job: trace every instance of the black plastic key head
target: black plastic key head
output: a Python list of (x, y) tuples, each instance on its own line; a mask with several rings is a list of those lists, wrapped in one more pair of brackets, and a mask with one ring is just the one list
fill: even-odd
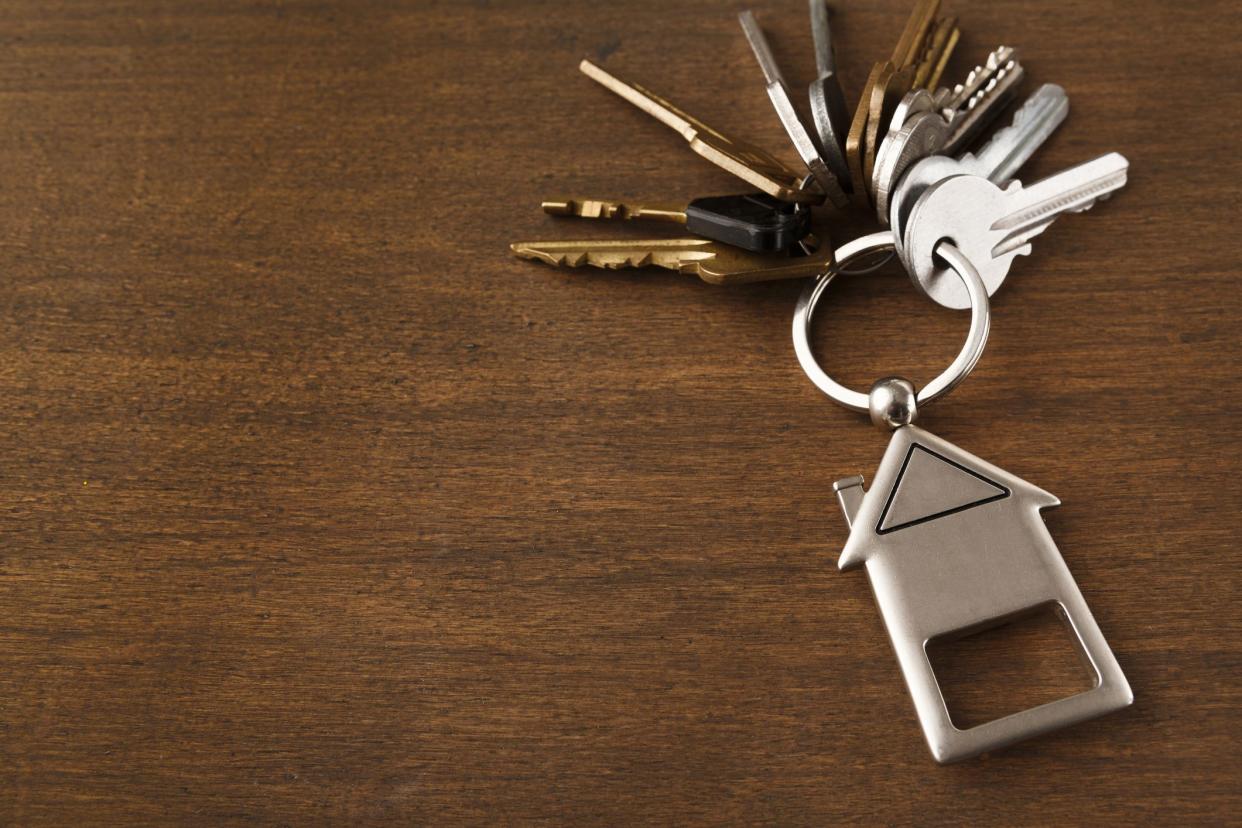
[(698, 235), (755, 252), (775, 252), (787, 250), (807, 235), (810, 231), (811, 211), (762, 193), (696, 198), (685, 210), (687, 230)]

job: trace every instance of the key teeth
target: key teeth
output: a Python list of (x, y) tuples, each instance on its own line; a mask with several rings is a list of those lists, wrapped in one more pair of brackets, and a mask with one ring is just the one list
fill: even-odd
[(983, 78), (997, 73), (999, 68), (1009, 72), (1018, 62), (1017, 50), (1003, 45), (990, 52), (984, 62), (978, 65), (968, 73), (965, 82), (954, 86), (951, 91), (945, 98), (946, 117), (950, 117), (952, 113), (962, 108), (978, 91)]

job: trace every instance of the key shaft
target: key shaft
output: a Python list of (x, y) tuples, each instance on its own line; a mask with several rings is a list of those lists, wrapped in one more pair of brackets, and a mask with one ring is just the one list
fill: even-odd
[(587, 266), (608, 269), (638, 268), (652, 266), (697, 276), (710, 284), (727, 285), (818, 276), (832, 267), (831, 244), (825, 244), (825, 252), (803, 257), (756, 254), (706, 239), (683, 238), (677, 239), (634, 240), (537, 241), (513, 243), (511, 251), (518, 257), (540, 261), (556, 266), (575, 268)]
[(1016, 96), (1019, 85), (1024, 77), (1025, 71), (1021, 64), (1011, 61), (983, 88), (968, 100), (964, 109), (959, 111), (950, 121), (950, 134), (945, 149), (946, 154), (955, 155), (965, 150), (974, 143), (991, 122), (995, 120)]
[(786, 201), (815, 204), (821, 203), (825, 196), (818, 186), (803, 186), (803, 177), (757, 146), (727, 136), (678, 108), (669, 101), (638, 85), (624, 81), (588, 60), (582, 60), (579, 69), (590, 78), (676, 131), (687, 141), (694, 152), (766, 193)]
[(989, 229), (1004, 236), (991, 248), (994, 259), (1024, 246), (1035, 236), (1047, 229), (1055, 218), (1067, 212), (1081, 212), (1125, 185), (1128, 172), (1128, 160), (1119, 153), (1113, 152), (1063, 171), (1026, 187), (1015, 181), (1005, 191), (1005, 198), (1012, 210), (992, 223)]
[(940, 5), (940, 0), (917, 0), (890, 60), (899, 69), (912, 65), (917, 60)]
[(808, 85), (808, 95), (814, 130), (821, 156), (835, 177), (841, 189), (847, 193), (851, 192), (854, 185), (845, 153), (846, 138), (850, 127), (849, 114), (840, 80), (837, 74), (829, 20), (829, 10), (826, 0), (809, 0), (811, 22), (818, 76)]
[(960, 29), (956, 26), (957, 17), (949, 17), (938, 21), (931, 35), (928, 48), (918, 66), (914, 80), (914, 88), (933, 89), (937, 86), (951, 56), (960, 38)]
[(1069, 100), (1063, 88), (1054, 84), (1044, 84), (1031, 94), (1014, 115), (1011, 123), (994, 134), (987, 144), (965, 164), (999, 185), (1011, 180), (1031, 156), (1056, 130), (1069, 114)]
[(674, 206), (632, 205), (617, 201), (590, 199), (562, 199), (545, 201), (541, 203), (542, 210), (549, 215), (568, 216), (591, 219), (658, 221), (685, 225), (687, 218), (685, 210)]
[(835, 206), (842, 208), (848, 205), (849, 199), (841, 185), (820, 154), (819, 149), (794, 107), (790, 91), (776, 62), (767, 39), (752, 12), (748, 10), (739, 14), (739, 22), (764, 76), (770, 101), (780, 121), (796, 151), (829, 201)]
[(751, 9), (739, 13), (739, 20), (745, 36), (750, 46), (767, 84), (784, 83), (784, 78), (773, 54), (769, 43)]
[(1017, 53), (1013, 48), (1002, 45), (988, 54), (984, 62), (973, 68), (968, 74), (964, 82), (956, 85), (951, 89), (942, 90), (942, 104), (944, 117), (952, 119), (956, 111), (964, 107), (968, 100), (987, 85), (1000, 68), (1017, 59)]
[(814, 47), (817, 72), (820, 77), (836, 73), (835, 53), (832, 42), (830, 22), (830, 11), (826, 0), (809, 0), (812, 35)]

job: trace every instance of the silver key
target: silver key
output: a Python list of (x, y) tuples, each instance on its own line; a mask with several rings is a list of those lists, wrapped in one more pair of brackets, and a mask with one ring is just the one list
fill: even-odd
[(968, 148), (989, 124), (1016, 95), (1018, 86), (1026, 73), (1010, 48), (1008, 60), (1001, 62), (996, 51), (988, 60), (995, 58), (998, 63), (986, 85), (958, 104), (951, 117), (952, 130), (946, 148), (946, 154), (954, 155)]
[(946, 88), (938, 89), (934, 96), (946, 119), (952, 118), (954, 113), (965, 108), (972, 97), (985, 89), (1002, 67), (1017, 61), (1017, 51), (1010, 47), (1001, 46), (989, 53), (984, 62), (969, 72), (965, 81), (957, 85), (951, 90)]
[(1044, 84), (1032, 94), (1016, 112), (1010, 125), (999, 131), (967, 163), (976, 166), (980, 174), (999, 184), (1007, 183), (1034, 153), (1060, 125), (1068, 115), (1069, 101), (1064, 89), (1054, 84)]
[(877, 213), (882, 223), (887, 223), (890, 197), (905, 170), (915, 163), (941, 152), (948, 139), (950, 126), (937, 112), (914, 112), (896, 132), (891, 132), (886, 136), (876, 157), (873, 179), (873, 189)]
[[(955, 155), (972, 142), (983, 128), (998, 116), (1009, 103), (1024, 73), (1012, 48), (1000, 47), (989, 54), (987, 60), (969, 73), (965, 82), (952, 91), (941, 89), (935, 97), (925, 92), (911, 92), (899, 105), (889, 132), (880, 146), (869, 185), (879, 222), (884, 226), (890, 222), (892, 196), (907, 168), (921, 159), (938, 154)], [(939, 117), (946, 126), (943, 137), (923, 118), (914, 135), (903, 127), (912, 125), (915, 114), (939, 106)], [(897, 122), (897, 115), (901, 116), (903, 123)]]
[(793, 145), (830, 202), (839, 208), (847, 207), (849, 200), (836, 177), (828, 167), (794, 107), (788, 86), (775, 60), (768, 43), (752, 12), (746, 11), (739, 14), (739, 21), (764, 75), (768, 94), (773, 106)]
[(934, 112), (937, 108), (932, 93), (924, 89), (914, 89), (906, 94), (894, 110), (887, 134), (898, 130), (915, 114), (921, 112)]
[(931, 156), (918, 161), (907, 169), (889, 200), (888, 222), (893, 231), (899, 257), (905, 262), (904, 230), (910, 211), (927, 187), (949, 176), (965, 174), (982, 176), (999, 185), (1005, 185), (1066, 118), (1069, 108), (1068, 98), (1061, 86), (1046, 84), (1033, 93), (1015, 113), (1011, 124), (995, 133), (986, 145), (976, 154), (964, 154), (958, 158)]
[(847, 108), (839, 78), (836, 73), (835, 57), (831, 39), (827, 0), (809, 0), (811, 23), (818, 77), (810, 83), (808, 93), (812, 115), (823, 159), (844, 189), (851, 189), (851, 179), (843, 148), (850, 125), (850, 113)]
[(1029, 254), (1031, 240), (1045, 230), (1060, 214), (1083, 211), (1125, 185), (1129, 161), (1118, 153), (1110, 153), (1024, 187), (1016, 179), (1004, 190), (981, 176), (957, 175), (930, 186), (917, 201), (907, 222), (905, 246), (911, 277), (918, 289), (943, 306), (956, 309), (969, 308), (969, 299), (959, 278), (936, 263), (935, 248), (943, 240), (950, 239), (976, 266), (991, 296), (1006, 277), (1015, 256)]

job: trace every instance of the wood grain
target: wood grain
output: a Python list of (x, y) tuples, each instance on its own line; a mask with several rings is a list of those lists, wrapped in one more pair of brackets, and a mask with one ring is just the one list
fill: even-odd
[[(969, 763), (939, 769), (929, 758), (863, 576), (833, 568), (845, 535), (829, 484), (876, 468), (885, 437), (818, 394), (796, 366), (788, 333), (798, 283), (719, 289), (668, 273), (565, 272), (510, 258), (510, 240), (639, 231), (548, 219), (539, 200), (564, 194), (666, 201), (734, 190), (738, 183), (686, 151), (679, 137), (583, 78), (574, 67), (586, 55), (793, 161), (735, 20), (741, 2), (248, 2), (7, 0), (0, 14), (0, 253), (0, 446), (0, 822), (12, 825), (318, 823), (1223, 824), (1239, 811), (1239, 560), (1238, 193), (1242, 20), (1231, 3), (953, 1), (964, 34), (946, 78), (952, 79), (1000, 42), (1020, 47), (1030, 80), (1063, 84), (1074, 110), (1029, 170), (1035, 177), (1114, 149), (1132, 160), (1130, 185), (1109, 202), (1051, 228), (996, 298), (991, 345), (972, 379), (924, 414), (927, 428), (1062, 497), (1049, 526), (1138, 696), (1133, 709)], [(896, 371), (925, 382), (957, 350), (965, 320), (930, 308), (894, 273), (842, 284), (821, 335), (824, 361), (854, 386)], [(840, 71), (851, 98), (901, 30), (907, 3), (840, 1), (834, 21)], [(778, 0), (759, 10), (795, 90), (814, 69), (804, 1)], [(1023, 657), (1011, 639), (1014, 700), (1044, 655)], [(844, 217), (822, 225), (841, 242), (867, 225)]]

